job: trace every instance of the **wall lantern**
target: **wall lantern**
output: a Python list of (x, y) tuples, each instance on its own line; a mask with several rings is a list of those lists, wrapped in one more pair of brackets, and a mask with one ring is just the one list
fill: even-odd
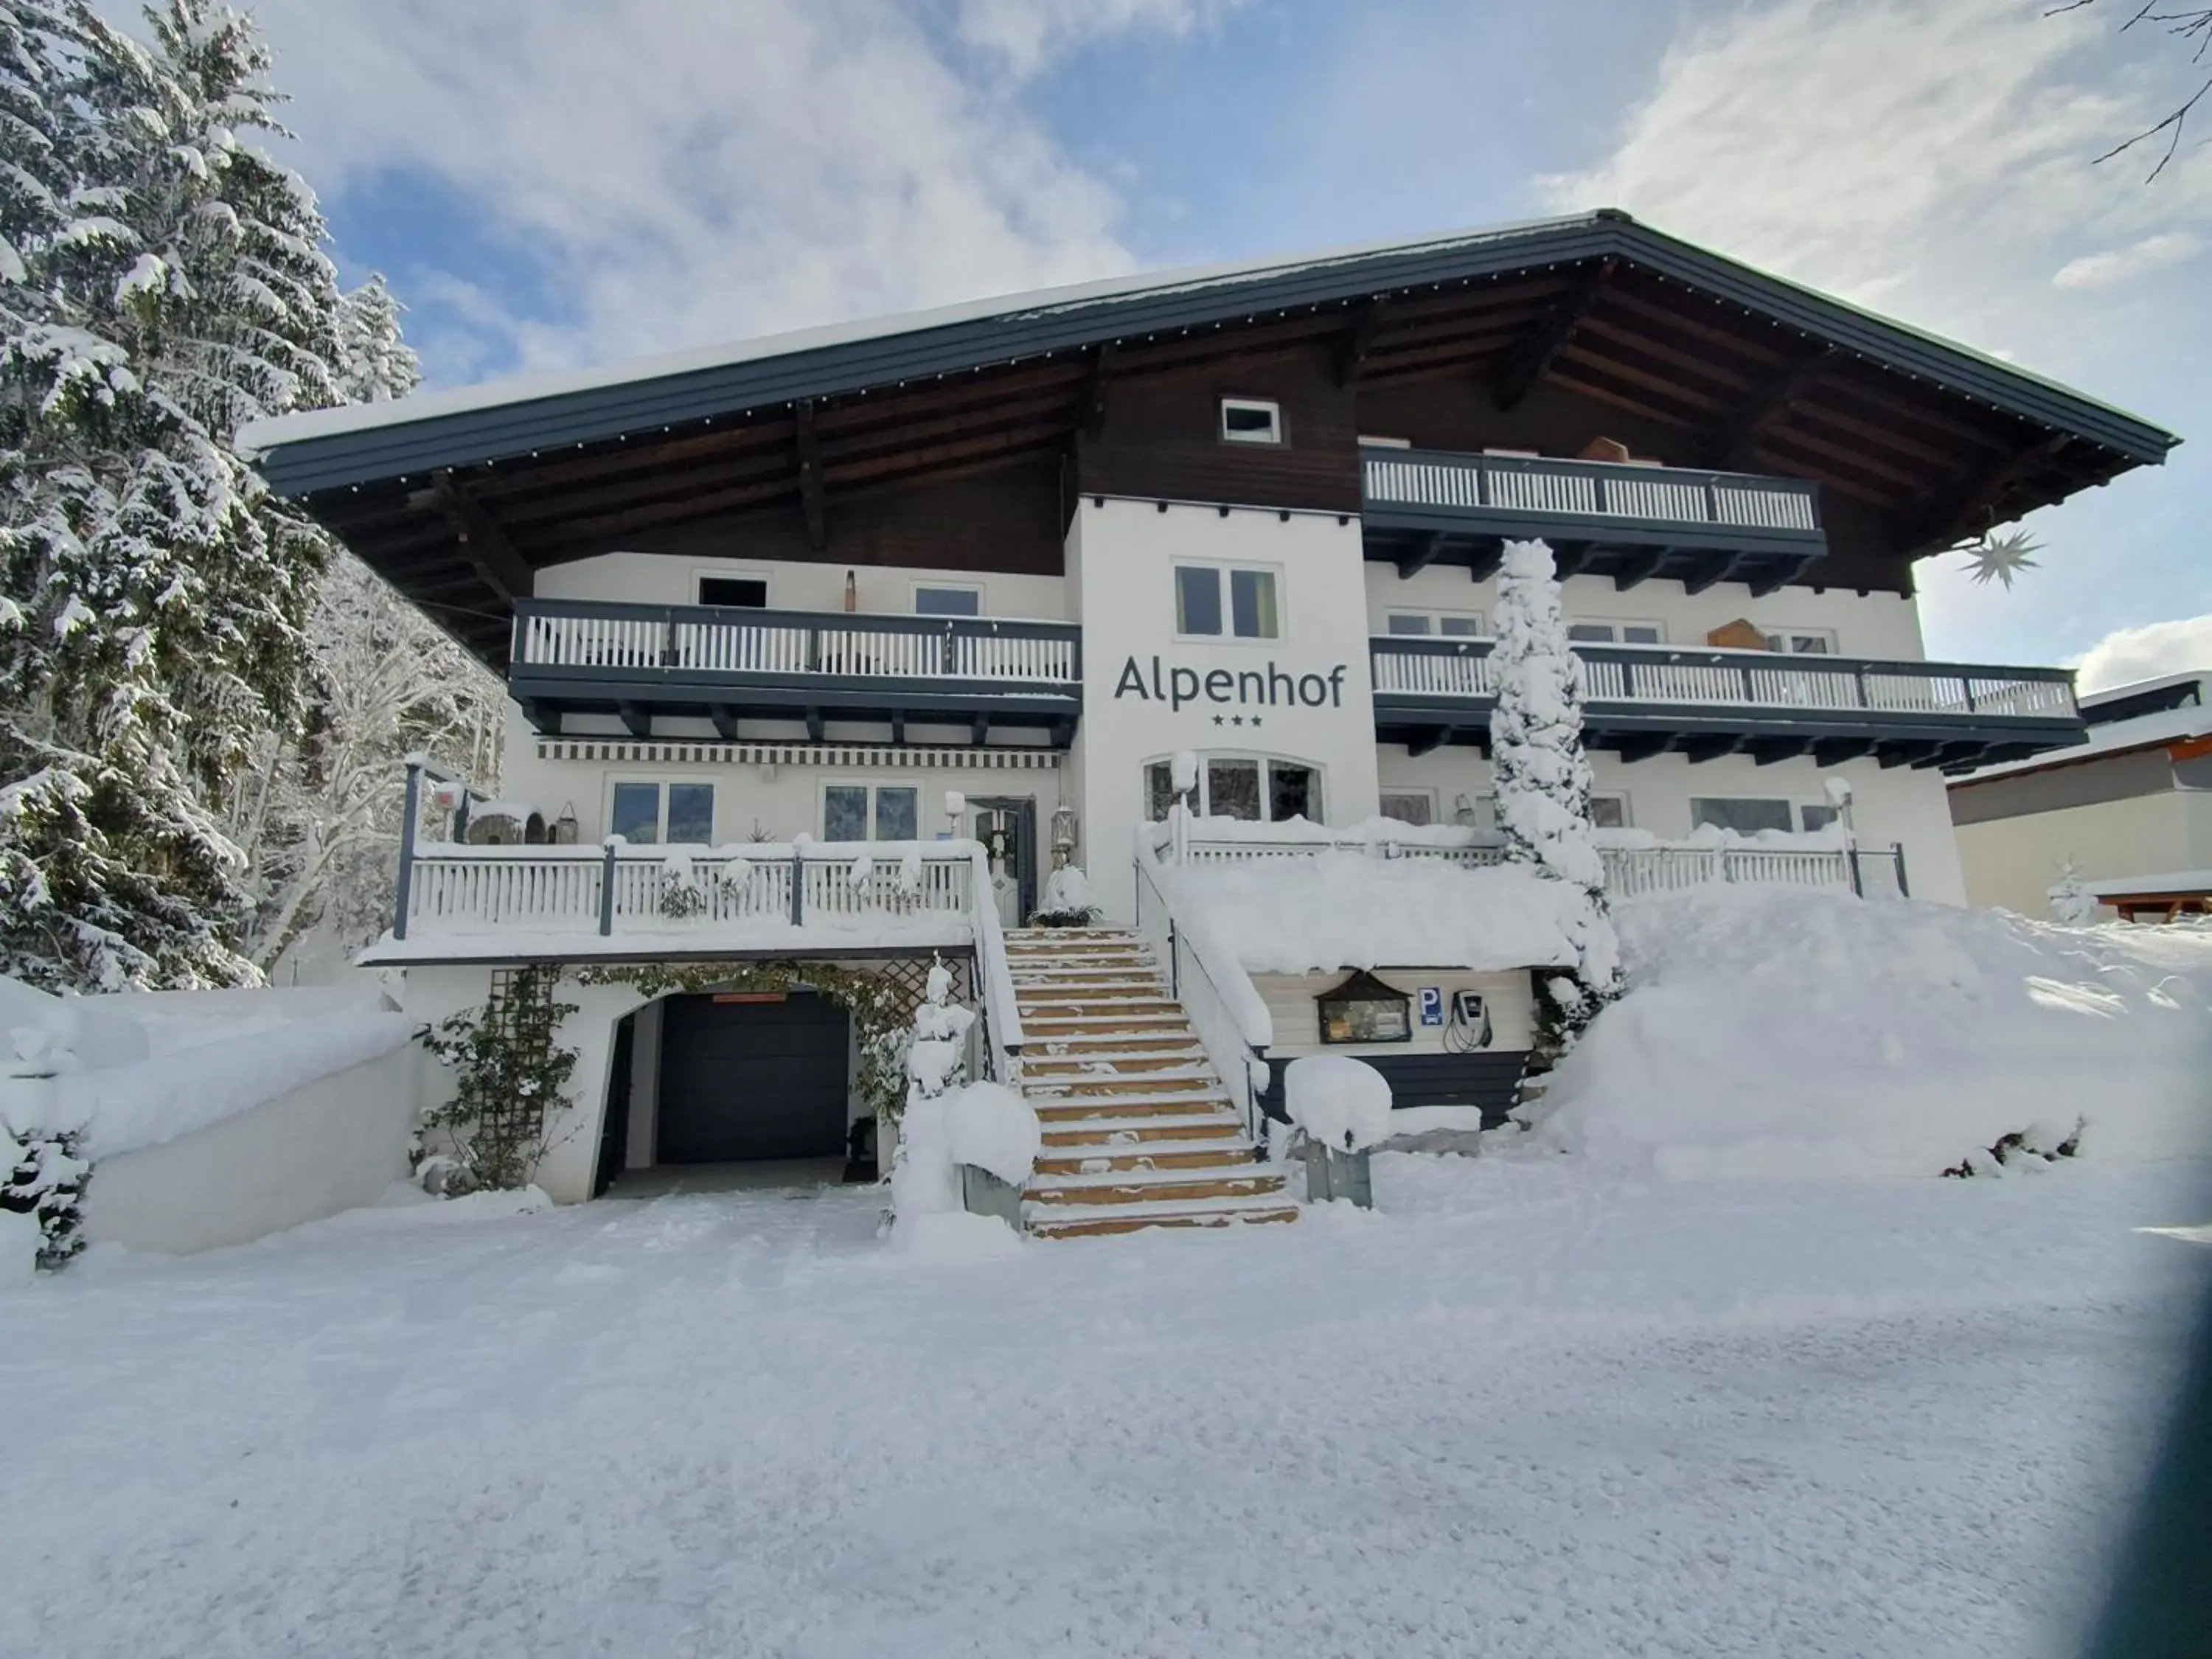
[(1409, 1042), (1412, 1037), (1411, 998), (1363, 969), (1316, 998), (1320, 1039), (1326, 1045)]
[(1065, 867), (1073, 862), (1075, 848), (1076, 814), (1072, 805), (1064, 803), (1054, 808), (1050, 819), (1052, 840), (1051, 844), (1053, 868)]
[(562, 810), (551, 826), (552, 845), (574, 845), (577, 842), (579, 828), (578, 820), (572, 804), (564, 804)]

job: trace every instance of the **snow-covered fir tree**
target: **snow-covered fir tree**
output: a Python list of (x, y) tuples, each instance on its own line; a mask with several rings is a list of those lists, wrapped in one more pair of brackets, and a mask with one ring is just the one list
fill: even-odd
[(1578, 963), (1572, 982), (1554, 981), (1547, 988), (1570, 1035), (1620, 990), (1619, 946), (1605, 891), (1605, 872), (1590, 815), (1591, 773), (1583, 741), (1583, 665), (1571, 647), (1552, 551), (1542, 540), (1507, 543), (1498, 577), (1496, 641), (1491, 659), (1498, 694), (1490, 724), (1493, 787), (1508, 858), (1580, 890), (1583, 898), (1571, 941)]
[(2063, 862), (2059, 878), (2045, 893), (2052, 919), (2063, 925), (2074, 927), (2094, 926), (2100, 919), (2100, 902), (2081, 880), (2075, 861), (2069, 858)]
[[(339, 708), (315, 694), (343, 649), (319, 647), (315, 596), (330, 545), (318, 528), (268, 493), (233, 442), (246, 421), (351, 397), (396, 396), (412, 382), (392, 299), (380, 283), (342, 298), (312, 191), (252, 141), (276, 128), (267, 50), (249, 19), (214, 0), (167, 0), (146, 9), (143, 46), (85, 6), (8, 3), (0, 15), (0, 968), (52, 985), (192, 984), (249, 980), (274, 915), (301, 911), (256, 842), (236, 844), (238, 827), (270, 828), (296, 853), (295, 876), (338, 855), (306, 844), (278, 806), (271, 756), (320, 757)], [(326, 608), (347, 618), (391, 602), (379, 589), (341, 582)], [(404, 630), (370, 622), (368, 637), (397, 641)]]

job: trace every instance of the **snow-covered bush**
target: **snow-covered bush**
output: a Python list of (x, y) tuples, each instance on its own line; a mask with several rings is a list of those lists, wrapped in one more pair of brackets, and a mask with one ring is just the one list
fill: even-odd
[[(82, 1248), (81, 1204), (91, 1166), (77, 1157), (78, 1137), (73, 1133), (54, 1133), (33, 1127), (16, 1129), (0, 1121), (0, 1218), (28, 1218), (34, 1228), (0, 1226), (0, 1249), (15, 1249), (10, 1235), (25, 1233), (33, 1267), (58, 1269)], [(0, 1261), (0, 1282), (16, 1275), (24, 1265), (19, 1261)]]
[(1103, 914), (1084, 870), (1071, 865), (1054, 869), (1047, 880), (1039, 908), (1030, 919), (1033, 925), (1051, 927), (1087, 927), (1095, 925)]
[(1356, 1151), (1372, 1146), (1390, 1135), (1393, 1094), (1389, 1080), (1376, 1067), (1351, 1055), (1320, 1054), (1293, 1059), (1285, 1071), (1285, 1107), (1291, 1123), (1313, 1139), (1338, 1150)]
[(960, 1170), (963, 1164), (981, 1168), (1008, 1185), (1018, 1186), (1028, 1178), (1041, 1146), (1041, 1132), (1034, 1112), (1015, 1091), (988, 1081), (962, 1085), (965, 1045), (975, 1012), (950, 1001), (951, 975), (940, 963), (933, 966), (915, 1019), (908, 1060), (910, 1082), (891, 1174), (893, 1238), (907, 1245), (932, 1234), (972, 1235), (979, 1225), (995, 1233), (1005, 1231), (988, 1218), (965, 1214)]
[(2075, 864), (2070, 858), (2063, 862), (2058, 881), (2046, 891), (2051, 920), (2066, 926), (2081, 927), (2095, 925), (2100, 918), (2100, 902), (2081, 881)]
[(1605, 871), (1590, 815), (1591, 772), (1583, 743), (1583, 665), (1571, 650), (1551, 550), (1540, 540), (1507, 543), (1498, 578), (1497, 642), (1490, 659), (1498, 690), (1491, 722), (1493, 787), (1509, 861), (1528, 864), (1578, 890), (1583, 899), (1569, 927), (1577, 963), (1573, 976), (1539, 975), (1540, 1048), (1562, 1049), (1620, 989), (1620, 948), (1605, 892)]
[(2070, 1130), (2060, 1133), (2044, 1124), (2006, 1134), (1987, 1148), (1975, 1152), (1958, 1164), (1940, 1171), (1944, 1177), (1999, 1176), (2038, 1168), (2078, 1154), (2084, 1122), (2077, 1119)]

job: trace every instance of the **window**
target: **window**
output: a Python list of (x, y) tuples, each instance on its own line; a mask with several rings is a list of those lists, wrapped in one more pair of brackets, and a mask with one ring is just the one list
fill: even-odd
[(1228, 590), (1226, 613), (1229, 632), (1237, 638), (1273, 640), (1279, 636), (1275, 574), (1271, 570), (1186, 565), (1175, 567), (1177, 635), (1218, 638), (1224, 632), (1224, 578)]
[(1830, 804), (1803, 804), (1798, 809), (1801, 825), (1803, 830), (1808, 833), (1827, 829), (1837, 823), (1840, 817), (1840, 809)]
[(1220, 401), (1219, 439), (1229, 443), (1278, 446), (1285, 441), (1279, 404), (1271, 400), (1224, 397)]
[(828, 842), (913, 841), (919, 839), (919, 791), (915, 786), (873, 786), (853, 784), (826, 786), (823, 793), (823, 838)]
[(1438, 613), (1393, 611), (1388, 614), (1386, 623), (1388, 632), (1394, 635), (1473, 638), (1480, 636), (1482, 618), (1479, 613), (1463, 612)]
[[(1301, 763), (1268, 758), (1221, 757), (1203, 759), (1196, 799), (1188, 804), (1197, 816), (1232, 817), (1249, 821), (1279, 822), (1298, 817), (1319, 823), (1322, 812), (1318, 770)], [(1170, 761), (1148, 763), (1144, 771), (1146, 811), (1152, 822), (1164, 819), (1175, 799)]]
[(763, 608), (768, 605), (768, 584), (764, 578), (703, 576), (698, 579), (698, 601), (702, 605)]
[(1604, 829), (1625, 829), (1630, 826), (1627, 798), (1623, 793), (1593, 793), (1590, 799), (1590, 819), (1595, 827)]
[(976, 586), (917, 584), (914, 590), (914, 610), (915, 614), (925, 616), (975, 617), (981, 614), (981, 589)]
[(1768, 634), (1766, 637), (1768, 648), (1774, 652), (1792, 654), (1834, 654), (1836, 649), (1834, 635), (1831, 630), (1808, 630), (1796, 629)]
[(613, 785), (610, 824), (611, 833), (622, 836), (632, 844), (709, 845), (714, 840), (714, 786), (706, 783), (624, 782)]
[(1693, 798), (1691, 802), (1691, 816), (1693, 827), (1711, 826), (1746, 835), (1769, 830), (1790, 831), (1793, 823), (1791, 804), (1785, 800), (1759, 798)]
[(1380, 796), (1380, 811), (1383, 817), (1411, 825), (1425, 826), (1435, 822), (1435, 798), (1430, 791), (1385, 790)]
[(1664, 629), (1656, 623), (1615, 622), (1578, 622), (1571, 623), (1568, 631), (1570, 641), (1574, 642), (1613, 643), (1629, 645), (1660, 644), (1664, 642)]

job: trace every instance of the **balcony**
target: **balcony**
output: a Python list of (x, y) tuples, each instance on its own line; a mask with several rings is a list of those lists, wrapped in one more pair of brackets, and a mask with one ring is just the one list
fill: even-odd
[(1800, 480), (1632, 465), (1368, 447), (1362, 452), (1364, 541), (1369, 558), (1394, 562), (1405, 577), (1436, 562), (1467, 566), (1476, 581), (1495, 574), (1505, 540), (1540, 537), (1551, 544), (1559, 575), (1610, 574), (1622, 589), (1656, 576), (1679, 580), (1693, 593), (1723, 580), (1744, 580), (1756, 595), (1776, 591), (1827, 552), (1816, 485)]
[(578, 600), (518, 600), (508, 689), (538, 732), (559, 736), (569, 714), (617, 715), (632, 736), (651, 737), (657, 716), (707, 718), (725, 739), (736, 740), (741, 720), (803, 720), (814, 741), (830, 720), (890, 724), (894, 742), (904, 741), (906, 724), (966, 726), (979, 745), (994, 727), (1047, 729), (1064, 746), (1080, 710), (1080, 629), (1070, 623), (982, 618), (828, 614)]
[[(1764, 764), (1809, 754), (1821, 766), (1871, 755), (1885, 766), (1962, 768), (2080, 742), (2087, 729), (2075, 704), (2070, 671), (1807, 657), (1742, 651), (1587, 645), (1576, 647), (1585, 668), (1585, 733), (1590, 747), (1616, 750), (1628, 761), (1676, 751), (1698, 763), (1741, 751)], [(1496, 699), (1491, 641), (1376, 637), (1370, 641), (1377, 738), (1421, 753), (1453, 741), (1488, 745), (1488, 718)]]

